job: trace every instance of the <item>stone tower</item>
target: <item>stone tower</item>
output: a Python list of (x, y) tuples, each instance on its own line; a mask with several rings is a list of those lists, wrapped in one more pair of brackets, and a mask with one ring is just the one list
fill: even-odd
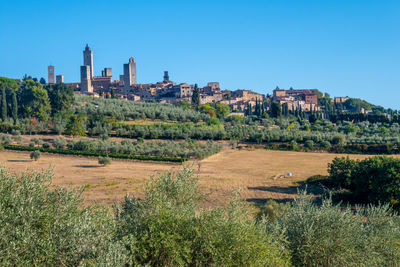
[(48, 84), (54, 84), (55, 78), (54, 80), (55, 75), (54, 70), (54, 66), (50, 65), (48, 67)]
[(164, 71), (164, 75), (163, 79), (164, 77), (164, 82), (168, 82), (169, 80), (169, 76), (168, 71)]
[(106, 69), (102, 70), (102, 77), (112, 77), (112, 68), (104, 68)]
[(83, 58), (84, 60), (83, 65), (85, 66), (89, 66), (90, 74), (89, 72), (90, 79), (93, 79), (93, 52), (89, 46), (87, 44), (84, 51), (83, 52)]
[(62, 75), (56, 75), (56, 83), (64, 83), (64, 76)]
[(129, 63), (125, 64), (124, 65), (124, 76), (123, 74), (124, 80), (124, 89), (126, 94), (129, 93), (130, 89), (131, 86), (136, 84), (137, 80), (136, 79), (136, 64), (133, 57), (132, 56), (129, 60)]
[(90, 70), (90, 66), (86, 65), (82, 66), (81, 66), (80, 70), (81, 74), (81, 92), (86, 93), (91, 93), (93, 92), (93, 88), (91, 84)]

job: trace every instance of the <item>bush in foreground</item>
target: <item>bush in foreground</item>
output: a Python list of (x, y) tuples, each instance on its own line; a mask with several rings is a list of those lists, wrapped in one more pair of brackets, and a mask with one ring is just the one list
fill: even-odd
[(263, 230), (261, 226), (250, 219), (242, 201), (234, 200), (225, 208), (216, 208), (205, 211), (198, 209), (197, 204), (204, 197), (199, 193), (197, 184), (198, 178), (194, 176), (193, 171), (184, 168), (181, 172), (174, 174), (170, 172), (152, 179), (146, 186), (144, 199), (127, 198), (117, 213), (118, 222), (117, 226), (118, 239), (123, 241), (129, 252), (129, 263), (133, 265), (174, 266), (290, 266), (287, 253), (280, 244), (281, 240), (277, 240)]
[(320, 207), (314, 204), (311, 199), (303, 195), (293, 203), (287, 211), (279, 216), (272, 222), (266, 221), (268, 231), (276, 231), (276, 235), (282, 234), (288, 239), (287, 247), (291, 252), (293, 266), (396, 266), (400, 261), (400, 223), (397, 214), (393, 214), (388, 205), (376, 206), (358, 207), (355, 212), (349, 207), (344, 208), (333, 204), (330, 199), (324, 199)]
[(79, 192), (58, 188), (54, 190), (48, 190), (53, 175), (49, 172), (45, 173), (27, 172), (17, 175), (11, 174), (1, 166), (0, 168), (0, 266), (39, 266), (43, 265), (54, 266), (75, 266), (89, 264), (94, 262), (103, 263), (111, 262), (118, 264), (118, 260), (124, 255), (124, 248), (115, 243), (111, 242), (114, 225), (112, 214), (106, 210), (93, 208), (82, 208)]
[(11, 174), (0, 166), (0, 265), (5, 266), (62, 266), (262, 266), (395, 266), (400, 260), (400, 239), (399, 218), (387, 206), (367, 207), (354, 210), (333, 205), (329, 199), (323, 200), (322, 205), (317, 207), (307, 196), (302, 196), (290, 205), (277, 205), (269, 201), (269, 207), (263, 211), (264, 217), (257, 221), (252, 219), (244, 202), (234, 198), (227, 206), (205, 210), (198, 207), (198, 202), (205, 197), (199, 193), (198, 179), (189, 168), (176, 173), (169, 172), (153, 178), (145, 185), (145, 198), (127, 198), (121, 205), (116, 205), (114, 217), (110, 208), (83, 207), (79, 192), (60, 188), (49, 189), (52, 173), (25, 172), (19, 175)]

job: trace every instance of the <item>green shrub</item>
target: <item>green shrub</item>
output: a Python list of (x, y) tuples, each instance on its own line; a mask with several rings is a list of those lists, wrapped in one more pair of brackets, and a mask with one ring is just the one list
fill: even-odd
[(32, 142), (36, 145), (40, 145), (43, 144), (43, 140), (39, 138), (32, 138), (30, 142)]
[(65, 138), (59, 137), (60, 138), (55, 138), (53, 141), (53, 146), (57, 149), (61, 149), (65, 148), (65, 147), (67, 144), (67, 142)]
[(334, 136), (332, 140), (332, 144), (336, 145), (343, 146), (346, 144), (346, 139), (344, 135), (337, 135), (335, 136)]
[(5, 135), (3, 133), (0, 137), (1, 143), (4, 145), (9, 145), (13, 143), (11, 142), (13, 142), (11, 137), (9, 135)]
[(357, 162), (358, 166), (352, 176), (352, 181), (354, 185), (352, 189), (356, 198), (369, 202), (377, 204), (380, 203), (390, 203), (394, 205), (398, 208), (400, 208), (400, 159), (384, 156), (376, 156)]
[(265, 219), (269, 221), (275, 221), (277, 217), (281, 216), (286, 212), (287, 212), (290, 207), (290, 205), (287, 201), (287, 203), (279, 203), (271, 199), (270, 199), (263, 205), (259, 207), (259, 211), (256, 216), (257, 221), (259, 221), (263, 219)]
[(324, 149), (328, 149), (332, 146), (331, 145), (329, 141), (323, 141), (320, 143), (320, 147)]
[(110, 165), (112, 161), (110, 157), (106, 156), (104, 157), (100, 156), (99, 158), (98, 156), (98, 163), (105, 166)]
[(42, 147), (46, 149), (50, 148), (50, 144), (46, 142), (42, 144)]
[(118, 223), (117, 237), (123, 241), (129, 252), (129, 264), (134, 265), (173, 266), (290, 266), (287, 253), (283, 248), (279, 240), (266, 233), (264, 228), (250, 220), (243, 202), (234, 200), (225, 208), (217, 208), (204, 211), (197, 209), (198, 202), (204, 197), (199, 193), (197, 183), (199, 177), (195, 177), (192, 170), (185, 169), (175, 174), (170, 172), (151, 179), (145, 186), (145, 199), (127, 198), (117, 213)]
[(44, 173), (26, 172), (18, 175), (12, 174), (0, 166), (0, 261), (2, 266), (80, 266), (105, 264), (111, 266), (123, 266), (125, 250), (117, 241), (113, 240), (114, 223), (112, 214), (109, 209), (105, 209), (92, 207), (86, 208), (81, 205), (80, 192), (59, 188), (50, 191), (48, 186), (52, 179), (52, 173), (48, 172)]
[(304, 144), (305, 148), (309, 149), (313, 149), (314, 145), (314, 142), (311, 140), (306, 140)]
[(354, 188), (354, 184), (352, 180), (353, 174), (356, 170), (357, 164), (358, 166), (358, 161), (356, 160), (352, 160), (348, 157), (344, 158), (337, 158), (337, 157), (332, 161), (333, 162), (328, 164), (328, 172), (330, 176), (330, 178), (334, 186), (339, 188), (340, 187), (349, 189), (353, 189)]
[(32, 151), (30, 154), (30, 158), (34, 160), (35, 161), (39, 160), (40, 156), (41, 156), (41, 152), (38, 150), (34, 150), (36, 151)]
[(292, 265), (297, 266), (396, 266), (400, 261), (399, 241), (400, 237), (400, 226), (397, 214), (393, 214), (388, 206), (368, 206), (364, 208), (360, 207), (354, 212), (350, 207), (343, 208), (332, 204), (331, 199), (324, 199), (321, 206), (314, 205), (310, 198), (303, 195), (294, 201), (290, 208), (273, 222), (266, 222), (268, 230), (277, 231), (277, 235), (282, 234), (288, 239), (287, 248), (291, 251)]
[(299, 147), (296, 141), (294, 140), (293, 139), (290, 143), (290, 149), (295, 151), (299, 150)]
[(19, 130), (13, 129), (11, 132), (11, 134), (15, 136), (16, 135), (21, 135), (21, 132)]
[(384, 156), (376, 156), (359, 161), (361, 160), (352, 160), (348, 158), (336, 158), (328, 166), (328, 171), (330, 175), (330, 178), (336, 187), (342, 187), (350, 190), (354, 195), (355, 199), (359, 201), (377, 204), (380, 203), (390, 203), (396, 207), (394, 208), (400, 208), (400, 159)]

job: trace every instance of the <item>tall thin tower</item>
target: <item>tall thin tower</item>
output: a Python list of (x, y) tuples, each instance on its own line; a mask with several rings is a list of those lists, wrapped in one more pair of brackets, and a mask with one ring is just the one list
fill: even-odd
[(129, 62), (130, 63), (124, 64), (124, 73), (123, 78), (124, 76), (124, 82), (125, 92), (126, 94), (129, 93), (130, 87), (135, 84), (136, 84), (137, 80), (136, 79), (136, 64), (133, 57), (132, 56), (129, 60)]
[(93, 79), (93, 52), (89, 46), (87, 44), (84, 51), (83, 52), (84, 66), (89, 66), (90, 72), (89, 77), (90, 75), (90, 79)]
[(48, 67), (48, 84), (54, 84), (55, 79), (53, 78), (55, 77), (54, 70), (54, 66), (50, 65)]
[(164, 80), (162, 81), (167, 82), (169, 81), (169, 76), (168, 71), (164, 71), (164, 78), (163, 76)]

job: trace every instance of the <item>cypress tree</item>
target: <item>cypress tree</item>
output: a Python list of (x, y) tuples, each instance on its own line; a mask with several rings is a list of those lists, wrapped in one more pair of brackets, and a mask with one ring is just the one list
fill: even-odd
[(262, 100), (261, 109), (261, 116), (264, 116), (265, 112), (264, 100), (263, 102)]
[(1, 111), (1, 115), (3, 122), (6, 121), (7, 117), (7, 110), (6, 93), (4, 86), (2, 89), (2, 98), (1, 109), (2, 107)]
[(18, 105), (17, 100), (16, 93), (14, 90), (12, 93), (12, 115), (14, 122), (14, 124), (16, 124), (18, 117)]
[(194, 87), (194, 89), (192, 97), (192, 102), (197, 108), (200, 104), (200, 91), (197, 84), (195, 84)]

